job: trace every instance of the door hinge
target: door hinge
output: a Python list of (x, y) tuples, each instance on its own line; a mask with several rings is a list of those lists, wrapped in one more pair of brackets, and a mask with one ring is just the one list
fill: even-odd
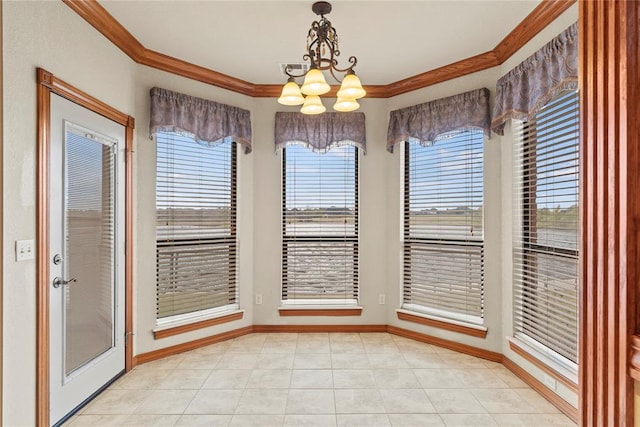
[(128, 340), (129, 336), (133, 336), (134, 335), (133, 332), (129, 331), (127, 332), (125, 332), (124, 337), (125, 342), (125, 346), (126, 348), (129, 344)]

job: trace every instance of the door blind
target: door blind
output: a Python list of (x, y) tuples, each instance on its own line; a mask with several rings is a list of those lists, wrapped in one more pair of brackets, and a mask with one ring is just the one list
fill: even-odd
[(403, 308), (424, 312), (445, 318), (482, 324), (484, 295), (483, 196), (483, 147), (484, 139), (482, 131), (463, 131), (454, 133), (430, 146), (424, 146), (414, 142), (405, 141), (404, 162), (404, 231)]
[(514, 329), (517, 335), (523, 335), (572, 362), (577, 364), (578, 278), (578, 156), (579, 131), (578, 93), (573, 92), (562, 95), (552, 101), (531, 120), (520, 126), (517, 132), (518, 145), (516, 164), (516, 212), (514, 216), (517, 220), (514, 235)]
[(158, 133), (156, 137), (157, 145), (157, 179), (156, 188), (157, 222), (156, 232), (157, 236), (157, 319), (163, 319), (227, 306), (237, 303), (236, 278), (236, 150), (235, 142), (227, 142), (212, 147), (198, 144), (192, 139), (171, 133)]
[(282, 278), (282, 300), (291, 303), (320, 302), (343, 303), (356, 303), (358, 296), (358, 150), (354, 147), (336, 147), (325, 153), (316, 153), (304, 147), (292, 145), (282, 150), (283, 163), (282, 182), (283, 190), (282, 255), (283, 259)]

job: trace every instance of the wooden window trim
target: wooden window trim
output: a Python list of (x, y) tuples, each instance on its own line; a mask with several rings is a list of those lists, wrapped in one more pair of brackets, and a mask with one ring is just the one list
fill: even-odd
[(230, 313), (225, 313), (212, 318), (180, 325), (167, 327), (154, 330), (153, 333), (156, 340), (189, 332), (217, 325), (231, 322), (243, 319), (244, 309)]
[(485, 339), (488, 331), (487, 327), (481, 326), (476, 327), (468, 326), (451, 322), (444, 319), (441, 320), (433, 318), (423, 314), (409, 312), (398, 308), (396, 311), (398, 319), (427, 326), (438, 328), (479, 338)]
[(339, 307), (315, 308), (285, 307), (279, 307), (278, 312), (281, 317), (304, 316), (325, 316), (329, 317), (350, 316), (361, 316), (363, 308), (361, 307), (347, 307), (343, 308)]

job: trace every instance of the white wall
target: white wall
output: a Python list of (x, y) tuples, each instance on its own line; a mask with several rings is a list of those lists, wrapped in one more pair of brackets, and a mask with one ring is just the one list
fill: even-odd
[(36, 206), (36, 67), (43, 67), (55, 75), (124, 112), (133, 115), (135, 64), (61, 2), (42, 1), (38, 2), (6, 1), (3, 5), (3, 56), (4, 74), (3, 78), (4, 124), (4, 202), (5, 208), (3, 221), (4, 237), (4, 286), (3, 365), (4, 369), (3, 392), (3, 426), (30, 426), (35, 424), (35, 354), (36, 332), (35, 261), (14, 262), (14, 240), (19, 239), (35, 239)]

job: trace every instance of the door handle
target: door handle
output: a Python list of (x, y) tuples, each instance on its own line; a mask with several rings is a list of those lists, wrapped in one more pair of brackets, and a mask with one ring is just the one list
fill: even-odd
[(67, 280), (65, 280), (59, 277), (55, 277), (53, 281), (53, 287), (56, 288), (60, 287), (61, 286), (70, 284), (75, 282), (78, 281), (74, 278)]

